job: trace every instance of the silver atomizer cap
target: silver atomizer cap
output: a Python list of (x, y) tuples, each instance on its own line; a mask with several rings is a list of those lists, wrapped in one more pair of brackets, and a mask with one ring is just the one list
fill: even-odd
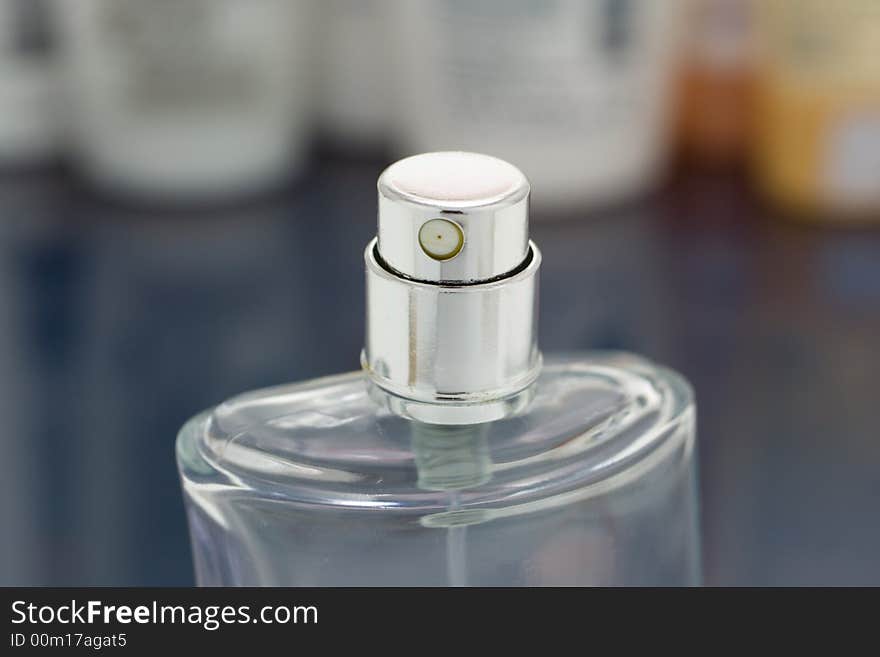
[(420, 421), (444, 424), (468, 424), (498, 419), (528, 398), (528, 389), (541, 370), (536, 328), (537, 284), (541, 255), (528, 238), (528, 180), (515, 166), (496, 158), (475, 153), (443, 152), (412, 156), (390, 166), (379, 178), (378, 236), (367, 246), (367, 323), (362, 365), (373, 383), (382, 390), (396, 411)]

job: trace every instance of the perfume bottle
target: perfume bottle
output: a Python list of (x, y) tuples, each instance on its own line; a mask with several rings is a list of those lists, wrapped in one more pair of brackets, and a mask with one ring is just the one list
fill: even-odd
[(755, 0), (690, 0), (686, 5), (686, 38), (683, 42), (683, 54), (678, 87), (678, 145), (682, 155), (702, 166), (709, 168), (736, 165), (744, 161), (752, 130), (755, 54)]
[(691, 585), (700, 582), (694, 447), (694, 409), (690, 387), (680, 376), (635, 356), (615, 353), (543, 358), (537, 344), (536, 310), (541, 253), (528, 237), (529, 184), (520, 170), (500, 159), (475, 153), (441, 152), (408, 157), (385, 169), (379, 180), (378, 236), (366, 247), (367, 318), (361, 371), (243, 394), (191, 419), (179, 433), (177, 452), (193, 547), (197, 583), (204, 585), (370, 586), (377, 585), (470, 586), (620, 585)]
[(297, 0), (55, 0), (76, 167), (86, 178), (115, 196), (161, 203), (222, 202), (258, 193), (282, 184), (304, 164), (306, 149), (308, 50), (309, 2)]
[(765, 194), (794, 219), (832, 223), (878, 223), (880, 219), (880, 59), (877, 45), (880, 40), (880, 4), (864, 0), (845, 0), (831, 3), (776, 0), (759, 4), (757, 15), (759, 50), (756, 93), (755, 175)]

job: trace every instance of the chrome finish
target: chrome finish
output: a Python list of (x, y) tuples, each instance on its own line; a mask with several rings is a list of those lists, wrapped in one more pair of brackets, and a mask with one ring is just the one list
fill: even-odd
[[(416, 155), (399, 161), (387, 168), (379, 177), (378, 245), (382, 260), (394, 271), (420, 281), (457, 283), (483, 281), (505, 275), (520, 266), (526, 257), (528, 248), (528, 208), (529, 186), (525, 176), (515, 167), (497, 158), (475, 153), (444, 152)], [(453, 221), (461, 227), (465, 238), (463, 247), (453, 258), (439, 261), (425, 253), (419, 241), (419, 231), (426, 222), (439, 218)]]
[[(542, 258), (535, 244), (530, 244), (530, 259), (526, 267), (510, 277), (482, 284), (451, 286), (410, 281), (389, 271), (377, 260), (376, 243), (374, 239), (364, 252), (367, 268), (367, 319), (366, 342), (361, 364), (375, 384), (397, 397), (427, 404), (479, 404), (510, 397), (528, 387), (539, 375), (541, 359), (537, 346), (536, 316), (538, 272)], [(431, 414), (417, 416), (416, 420), (431, 421)]]
[[(530, 387), (540, 372), (542, 358), (537, 346), (538, 274), (542, 256), (527, 234), (528, 182), (517, 168), (493, 157), (467, 153), (434, 153), (406, 158), (388, 168), (379, 179), (379, 234), (366, 248), (367, 307), (366, 340), (361, 359), (376, 397), (394, 412), (422, 422), (434, 424), (472, 424), (494, 420), (521, 409), (531, 397)], [(461, 250), (441, 261), (429, 255), (420, 243), (419, 233), (426, 222), (439, 218), (454, 221), (464, 234)], [(455, 231), (437, 230), (438, 248), (451, 250)], [(432, 235), (422, 232), (423, 241)]]

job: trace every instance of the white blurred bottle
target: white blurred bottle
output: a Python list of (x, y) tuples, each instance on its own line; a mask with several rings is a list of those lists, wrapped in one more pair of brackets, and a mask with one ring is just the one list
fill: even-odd
[(58, 148), (59, 132), (55, 112), (57, 105), (55, 96), (56, 88), (52, 38), (48, 25), (45, 2), (41, 0), (0, 0), (0, 166), (31, 165), (55, 156)]
[(395, 31), (402, 77), (398, 143), (404, 151), (467, 150), (490, 152), (519, 164), (538, 190), (532, 201), (539, 208), (561, 209), (617, 202), (650, 189), (662, 171), (669, 138), (669, 104), (675, 61), (675, 35), (680, 17), (678, 0), (415, 0), (397, 4)]
[(305, 152), (308, 60), (306, 37), (310, 28), (307, 2), (297, 0), (56, 0), (73, 123), (77, 164), (88, 178), (116, 194), (161, 201), (226, 200), (279, 185), (302, 164)]
[(320, 73), (318, 82), (319, 110), (318, 114), (321, 131), (331, 144), (351, 150), (362, 151), (378, 149), (386, 145), (390, 123), (389, 113), (392, 106), (390, 77), (389, 19), (395, 7), (394, 0), (319, 0), (322, 35), (318, 43), (318, 66)]

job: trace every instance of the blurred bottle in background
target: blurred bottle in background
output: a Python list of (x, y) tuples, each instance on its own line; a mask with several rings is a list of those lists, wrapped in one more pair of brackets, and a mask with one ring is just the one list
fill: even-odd
[(321, 38), (316, 40), (318, 76), (318, 121), (323, 135), (333, 147), (358, 152), (378, 151), (386, 146), (390, 124), (389, 115), (393, 102), (390, 73), (389, 22), (396, 3), (392, 0), (318, 0), (320, 9), (320, 22)]
[(261, 191), (285, 181), (303, 162), (308, 93), (304, 82), (308, 69), (309, 3), (301, 0), (56, 0), (65, 64), (77, 165), (88, 178), (115, 194), (163, 201), (224, 200)]
[(670, 91), (673, 78), (679, 2), (673, 0), (435, 0), (398, 3), (395, 14), (397, 57), (401, 82), (397, 140), (402, 151), (409, 152), (459, 149), (491, 153), (518, 163), (537, 189), (532, 202), (539, 209), (566, 209), (618, 202), (649, 189), (662, 173), (667, 147)]
[(679, 145), (683, 155), (697, 163), (712, 166), (724, 166), (742, 161), (746, 155), (751, 129), (754, 76), (754, 0), (689, 0), (687, 5), (686, 24), (679, 92)]
[(21, 165), (32, 165), (49, 159), (57, 153), (59, 139), (59, 129), (56, 114), (56, 76), (52, 34), (48, 24), (46, 0), (0, 0), (0, 167), (15, 167)]
[(798, 216), (838, 221), (857, 218), (880, 221), (880, 4), (875, 0), (766, 0), (760, 4), (760, 70), (757, 101), (756, 171), (762, 186), (770, 197)]

